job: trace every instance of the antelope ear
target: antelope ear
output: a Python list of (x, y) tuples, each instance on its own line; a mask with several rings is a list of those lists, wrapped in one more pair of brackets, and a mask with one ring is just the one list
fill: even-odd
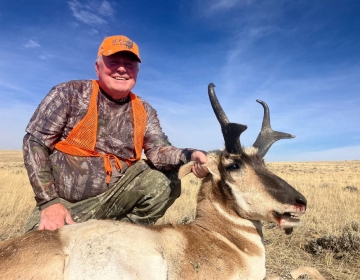
[(209, 165), (204, 165), (208, 168), (209, 172), (212, 176), (214, 182), (216, 182), (220, 180), (221, 178), (220, 173), (219, 175), (218, 169), (214, 168), (213, 168)]
[(205, 165), (210, 173), (213, 181), (217, 183), (220, 179), (221, 181), (221, 176), (219, 172), (219, 170), (220, 158), (219, 160), (220, 155), (218, 154), (209, 153), (207, 157), (208, 160), (206, 164)]
[[(178, 178), (181, 179), (187, 175), (192, 172), (192, 167), (195, 163), (195, 161), (191, 161), (186, 164), (180, 167), (179, 171), (178, 172)], [(214, 167), (214, 163), (208, 162), (208, 163), (204, 165), (204, 166), (208, 168), (210, 175), (211, 173), (213, 177), (216, 178), (220, 179), (220, 175), (212, 170), (218, 171), (217, 167), (216, 169), (216, 164)]]
[(191, 169), (195, 162), (196, 161), (191, 161), (186, 164), (180, 167), (180, 168), (178, 172), (178, 178), (181, 179), (187, 175), (188, 174), (192, 172), (192, 170)]

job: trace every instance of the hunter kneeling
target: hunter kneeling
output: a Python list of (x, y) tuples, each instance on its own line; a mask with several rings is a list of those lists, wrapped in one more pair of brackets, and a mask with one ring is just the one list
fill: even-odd
[[(180, 149), (171, 145), (161, 128), (157, 113), (149, 103), (131, 92), (136, 83), (141, 61), (137, 44), (123, 35), (106, 37), (100, 46), (95, 64), (95, 68), (98, 80), (78, 80), (66, 82), (53, 87), (37, 108), (27, 127), (23, 143), (24, 159), (29, 178), (35, 194), (37, 205), (27, 223), (26, 230), (43, 229), (55, 230), (66, 224), (94, 219), (111, 219), (122, 220), (138, 224), (154, 224), (180, 194), (180, 182), (177, 178), (177, 172), (180, 166), (190, 161), (196, 162), (192, 170), (197, 177), (205, 177), (209, 172), (203, 165), (207, 160), (204, 152), (192, 149)], [(144, 150), (147, 160), (140, 159)]]

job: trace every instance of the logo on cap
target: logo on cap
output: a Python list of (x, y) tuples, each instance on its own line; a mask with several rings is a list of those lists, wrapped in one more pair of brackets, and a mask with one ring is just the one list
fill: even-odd
[(116, 39), (112, 40), (112, 45), (121, 45), (125, 46), (129, 50), (133, 48), (133, 41), (129, 39), (119, 38), (120, 39)]

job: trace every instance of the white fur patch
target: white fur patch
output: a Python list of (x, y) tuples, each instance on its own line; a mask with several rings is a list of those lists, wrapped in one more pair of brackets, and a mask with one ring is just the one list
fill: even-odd
[(250, 147), (244, 148), (245, 153), (249, 156), (253, 156), (257, 154), (258, 152), (258, 148), (252, 146)]

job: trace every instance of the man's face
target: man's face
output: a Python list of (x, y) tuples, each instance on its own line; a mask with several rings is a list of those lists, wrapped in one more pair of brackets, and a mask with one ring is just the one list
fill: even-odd
[(133, 57), (133, 55), (126, 52), (120, 52), (114, 54), (110, 56), (103, 56), (98, 59), (95, 64), (96, 73), (99, 79), (99, 84), (102, 89), (114, 99), (118, 99), (125, 98), (129, 93), (134, 86), (135, 86), (139, 69), (138, 65), (138, 61)]

